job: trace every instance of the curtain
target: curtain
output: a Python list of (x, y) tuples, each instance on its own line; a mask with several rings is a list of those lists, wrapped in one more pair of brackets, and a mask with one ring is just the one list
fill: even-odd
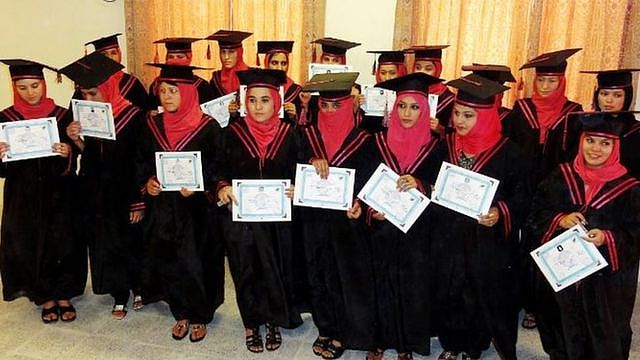
[(510, 106), (517, 97), (530, 96), (534, 70), (518, 71), (519, 67), (529, 59), (541, 53), (572, 47), (579, 47), (584, 49), (569, 59), (567, 71), (567, 94), (569, 98), (582, 104), (589, 110), (595, 82), (594, 75), (579, 74), (580, 70), (612, 69), (622, 67), (637, 67), (640, 63), (638, 12), (640, 5), (633, 0), (526, 0), (398, 0), (396, 7), (396, 20), (394, 36), (394, 48), (403, 48), (413, 45), (446, 44), (452, 45), (443, 51), (443, 78), (452, 79), (461, 76), (461, 66), (471, 62), (508, 65), (518, 80), (518, 84), (507, 84), (513, 88), (505, 96), (503, 101)]
[[(252, 32), (252, 36), (243, 42), (245, 64), (256, 67), (256, 41), (261, 40), (295, 40), (293, 51), (290, 57), (289, 76), (296, 80), (306, 78), (307, 64), (311, 60), (312, 48), (309, 42), (324, 33), (325, 0), (206, 0), (194, 1), (158, 0), (125, 0), (125, 14), (128, 56), (127, 61), (128, 69), (140, 78), (147, 86), (157, 76), (158, 70), (143, 64), (147, 62), (152, 62), (157, 51), (161, 62), (164, 62), (165, 50), (161, 44), (156, 48), (153, 41), (166, 37), (205, 37), (220, 29), (228, 29)], [(217, 69), (221, 67), (219, 60), (217, 43), (213, 41), (198, 41), (193, 44), (193, 58), (192, 65)], [(197, 74), (206, 80), (210, 79), (212, 70), (197, 70)], [(207, 59), (207, 52), (211, 55), (211, 59)]]

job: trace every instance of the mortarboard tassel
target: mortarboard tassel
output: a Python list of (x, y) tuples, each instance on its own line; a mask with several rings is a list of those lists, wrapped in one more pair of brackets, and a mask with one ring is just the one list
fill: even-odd
[(371, 75), (375, 75), (376, 73), (376, 59), (374, 56), (374, 63), (373, 61), (372, 71)]
[(62, 76), (60, 72), (57, 72), (56, 75), (56, 82), (58, 83), (62, 83)]
[(159, 45), (155, 44), (155, 55), (153, 61), (155, 63), (159, 63), (159, 57), (158, 46)]
[(208, 42), (206, 54), (206, 59), (209, 60), (211, 59), (211, 54), (210, 45)]
[(316, 46), (314, 43), (312, 46), (312, 57), (313, 63), (317, 63)]
[(258, 53), (256, 53), (256, 66), (259, 67), (260, 67), (260, 58)]
[(84, 50), (84, 54), (86, 57), (88, 53), (86, 45), (85, 44)]

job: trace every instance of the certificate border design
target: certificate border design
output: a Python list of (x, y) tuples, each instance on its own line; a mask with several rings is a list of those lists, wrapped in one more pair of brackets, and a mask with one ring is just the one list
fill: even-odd
[[(204, 185), (202, 169), (201, 155), (201, 151), (189, 151), (185, 152), (155, 152), (156, 160), (156, 170), (158, 179), (161, 185), (162, 191), (180, 191), (183, 187), (193, 191), (204, 191)], [(192, 162), (194, 178), (192, 182), (178, 183), (167, 183), (166, 180), (164, 168), (163, 159), (170, 159), (175, 158), (191, 160)]]
[[(43, 125), (47, 127), (47, 131), (51, 140), (51, 145), (60, 141), (57, 125), (57, 119), (53, 117), (23, 120), (0, 123), (0, 138), (5, 142), (9, 142), (8, 135), (8, 131), (13, 128), (30, 127)], [(19, 153), (13, 152), (11, 146), (2, 161), (7, 162), (29, 159), (56, 156), (61, 154), (54, 152), (51, 147), (47, 150), (42, 150)]]
[(330, 175), (343, 174), (345, 175), (344, 183), (345, 192), (340, 202), (332, 201), (322, 201), (305, 198), (304, 190), (307, 176), (306, 175), (311, 173), (315, 175), (316, 171), (313, 165), (303, 164), (297, 164), (296, 169), (296, 186), (299, 191), (296, 191), (294, 198), (294, 205), (308, 207), (320, 208), (338, 210), (347, 210), (352, 207), (353, 195), (353, 190), (355, 179), (355, 169), (332, 167), (329, 168)]
[[(499, 180), (465, 169), (447, 162), (443, 162), (437, 178), (432, 197), (432, 201), (440, 205), (467, 216), (478, 219), (480, 214), (488, 212), (500, 182)], [(442, 196), (451, 172), (467, 177), (471, 178), (475, 181), (485, 184), (487, 190), (483, 195), (478, 209), (470, 208)]]
[(423, 194), (416, 189), (412, 189), (406, 192), (408, 194), (412, 196), (412, 198), (417, 199), (412, 206), (403, 219), (399, 219), (393, 216), (389, 216), (385, 211), (385, 207), (381, 204), (372, 199), (371, 194), (376, 191), (383, 178), (388, 178), (395, 182), (400, 176), (383, 163), (381, 163), (371, 177), (364, 186), (358, 195), (359, 198), (376, 210), (385, 213), (385, 218), (405, 233), (406, 233), (420, 216), (429, 204), (430, 200)]
[[(232, 203), (232, 220), (238, 222), (286, 222), (291, 221), (291, 201), (286, 197), (285, 192), (291, 183), (289, 179), (279, 180), (245, 179), (244, 180), (237, 179), (232, 181), (232, 186), (233, 192), (239, 204)], [(281, 189), (281, 211), (273, 214), (260, 214), (260, 215), (245, 213), (242, 207), (242, 201), (243, 189), (248, 188), (254, 188), (257, 187), (275, 187)]]
[[(580, 225), (576, 225), (556, 237), (533, 251), (530, 254), (556, 292), (561, 290), (567, 287), (601, 269), (609, 265), (594, 245), (580, 238), (587, 233)], [(591, 262), (562, 278), (561, 279), (549, 264), (545, 255), (568, 242), (572, 242), (580, 244), (590, 258)]]
[(99, 131), (83, 128), (80, 135), (112, 140), (116, 140), (116, 132), (112, 108), (110, 103), (99, 102), (83, 100), (72, 99), (72, 109), (75, 121), (80, 119), (79, 114), (81, 108), (102, 109), (106, 110), (108, 119), (107, 120), (107, 131)]

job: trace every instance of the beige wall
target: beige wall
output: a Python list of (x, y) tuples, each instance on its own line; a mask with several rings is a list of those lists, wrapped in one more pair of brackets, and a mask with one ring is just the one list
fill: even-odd
[(375, 83), (375, 77), (371, 74), (374, 56), (365, 52), (369, 50), (390, 50), (393, 43), (394, 24), (396, 0), (327, 0), (326, 4), (325, 36), (338, 38), (363, 44), (347, 52), (347, 63), (353, 66), (355, 71), (360, 72), (358, 83), (365, 85)]
[[(83, 43), (103, 36), (118, 32), (124, 33), (125, 25), (123, 0), (108, 2), (101, 0), (3, 0), (0, 15), (0, 31), (3, 35), (0, 44), (0, 58), (25, 58), (42, 62), (55, 67), (61, 67), (84, 55)], [(56, 84), (54, 75), (48, 72), (48, 94), (61, 106), (67, 106), (72, 92), (72, 83), (64, 77), (63, 84)], [(0, 109), (12, 105), (12, 93), (8, 67), (0, 65)], [(120, 40), (124, 48), (124, 39)]]

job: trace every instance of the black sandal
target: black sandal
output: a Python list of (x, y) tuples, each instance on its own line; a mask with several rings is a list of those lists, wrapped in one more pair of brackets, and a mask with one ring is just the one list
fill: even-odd
[(397, 360), (413, 360), (413, 357), (412, 352), (407, 352), (405, 353), (398, 353), (397, 356)]
[(250, 328), (247, 330), (252, 330), (252, 334), (245, 337), (246, 342), (246, 346), (249, 351), (253, 353), (262, 353), (264, 350), (264, 346), (262, 341), (262, 337), (261, 337), (259, 328)]
[[(322, 358), (326, 360), (337, 359), (339, 359), (343, 354), (345, 350), (345, 349), (344, 345), (335, 345), (333, 341), (331, 341), (327, 346), (325, 350), (323, 351)], [(328, 352), (332, 355), (328, 356), (324, 355), (325, 352)]]
[[(60, 320), (64, 322), (71, 322), (77, 319), (77, 314), (76, 310), (72, 304), (69, 304), (69, 306), (64, 306), (58, 305), (60, 317)], [(64, 315), (69, 313), (73, 314), (71, 317), (65, 318)]]
[(265, 338), (265, 347), (267, 351), (275, 351), (281, 346), (282, 342), (282, 337), (278, 327), (272, 325), (267, 323), (266, 326), (266, 330), (267, 330)]
[(365, 359), (368, 360), (382, 360), (384, 355), (384, 350), (380, 349), (376, 349), (368, 351)]
[[(313, 353), (317, 356), (322, 356), (322, 352), (326, 349), (331, 340), (329, 337), (322, 338), (318, 336), (312, 345), (312, 349)], [(316, 351), (316, 348), (320, 348), (320, 351)]]
[[(41, 316), (41, 320), (46, 324), (57, 322), (59, 319), (59, 308), (57, 304), (50, 308), (42, 308)], [(57, 316), (50, 318), (47, 317), (52, 314), (54, 314)]]

